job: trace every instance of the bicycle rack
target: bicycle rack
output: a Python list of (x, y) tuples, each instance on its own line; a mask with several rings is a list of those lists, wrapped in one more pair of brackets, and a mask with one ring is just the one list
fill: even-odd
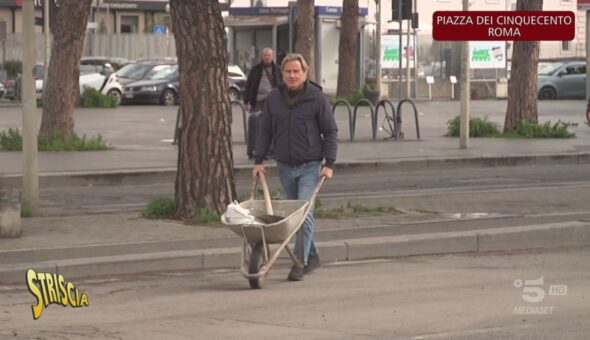
[(372, 116), (373, 140), (376, 140), (378, 121), (378, 114), (381, 107), (385, 110), (385, 114), (387, 113), (385, 106), (387, 103), (392, 110), (392, 114), (394, 123), (394, 132), (392, 136), (388, 138), (394, 138), (399, 141), (399, 136), (398, 119), (396, 115), (396, 110), (392, 102), (387, 99), (383, 99), (377, 103), (375, 109), (375, 113), (373, 118)]
[(406, 103), (407, 102), (411, 104), (414, 110), (415, 119), (416, 131), (417, 139), (420, 140), (419, 116), (417, 109), (414, 102), (410, 99), (404, 99), (398, 103), (397, 110), (397, 118), (399, 126), (399, 133), (397, 133), (398, 137), (400, 137), (402, 129), (402, 104)]
[[(362, 103), (367, 103), (369, 106), (371, 113), (371, 122), (373, 125), (373, 121), (375, 113), (374, 105), (368, 99), (364, 98), (358, 101), (354, 108), (353, 116), (355, 120), (355, 126), (356, 124), (357, 110)], [(375, 133), (373, 133), (373, 141), (375, 138)], [(354, 129), (356, 133), (356, 125)]]
[(233, 106), (236, 105), (239, 107), (242, 113), (243, 122), (244, 140), (244, 141), (247, 145), (248, 141), (248, 137), (247, 116), (246, 111), (244, 107), (244, 106), (241, 101), (233, 100), (234, 101), (230, 101), (230, 124), (234, 123), (233, 122)]
[(356, 109), (353, 117), (352, 109), (350, 104), (347, 100), (343, 99), (339, 99), (339, 100), (335, 102), (332, 106), (332, 110), (334, 114), (335, 110), (338, 105), (342, 103), (346, 105), (348, 111), (349, 119), (350, 141), (353, 141), (354, 139), (356, 120)]

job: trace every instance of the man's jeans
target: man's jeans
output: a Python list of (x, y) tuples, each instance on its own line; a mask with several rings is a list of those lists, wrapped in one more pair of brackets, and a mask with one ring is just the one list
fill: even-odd
[[(286, 195), (286, 199), (297, 200), (309, 200), (319, 182), (321, 165), (319, 161), (313, 161), (304, 163), (300, 165), (294, 166), (282, 163), (278, 163), (278, 167), (279, 177)], [(304, 240), (304, 254), (303, 261), (307, 265), (309, 255), (317, 257), (318, 253), (313, 240), (314, 221), (313, 210), (313, 206), (303, 224)], [(301, 260), (301, 248), (299, 235), (296, 235), (295, 250), (295, 255)]]

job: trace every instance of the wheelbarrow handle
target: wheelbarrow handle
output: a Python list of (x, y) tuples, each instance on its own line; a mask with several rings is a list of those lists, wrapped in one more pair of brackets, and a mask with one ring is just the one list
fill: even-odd
[(274, 215), (272, 206), (271, 201), (271, 199), (265, 175), (261, 172), (260, 171), (254, 180), (251, 192), (251, 197), (249, 197), (253, 200), (256, 196), (256, 191), (259, 179), (262, 184), (263, 192), (263, 193), (265, 201), (266, 211), (268, 215)]
[(326, 179), (326, 176), (321, 176), (320, 180), (313, 193), (311, 197), (308, 202), (310, 207), (312, 206), (321, 188), (321, 187)]

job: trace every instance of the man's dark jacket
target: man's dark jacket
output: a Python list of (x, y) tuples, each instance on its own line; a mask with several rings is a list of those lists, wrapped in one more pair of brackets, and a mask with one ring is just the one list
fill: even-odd
[(289, 106), (284, 93), (287, 89), (284, 84), (273, 90), (268, 95), (262, 112), (259, 130), (256, 140), (256, 155), (255, 164), (262, 164), (264, 158), (257, 155), (266, 155), (270, 144), (273, 143), (273, 157), (276, 161), (292, 165), (298, 165), (310, 161), (321, 161), (325, 158), (325, 166), (332, 168), (336, 160), (337, 148), (337, 133), (338, 129), (328, 99), (319, 86), (307, 80), (303, 92), (299, 98), (293, 105)]
[[(247, 104), (255, 105), (261, 79), (264, 73), (264, 64), (261, 60), (261, 62), (255, 65), (250, 71), (248, 75), (246, 84), (245, 88), (244, 101)], [(278, 86), (281, 82), (282, 77), (280, 69), (273, 61), (270, 66), (271, 66), (271, 77), (270, 81), (273, 88)]]

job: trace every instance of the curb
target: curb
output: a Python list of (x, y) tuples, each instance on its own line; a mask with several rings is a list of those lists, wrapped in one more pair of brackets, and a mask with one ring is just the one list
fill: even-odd
[[(523, 155), (461, 157), (434, 158), (395, 160), (344, 162), (337, 164), (338, 172), (344, 174), (363, 172), (372, 173), (386, 171), (410, 171), (440, 169), (479, 168), (544, 165), (583, 164), (590, 164), (590, 153), (564, 153), (558, 154)], [(41, 188), (72, 186), (102, 186), (125, 185), (136, 185), (162, 183), (173, 183), (176, 176), (176, 168), (165, 167), (157, 168), (107, 170), (88, 172), (63, 172), (39, 173), (39, 184)], [(236, 180), (245, 179), (251, 179), (251, 166), (247, 164), (241, 164), (234, 168)], [(22, 174), (11, 174), (3, 177), (7, 186), (20, 187)], [(275, 165), (268, 165), (269, 177), (275, 176)]]
[[(590, 221), (579, 221), (515, 227), (506, 227), (481, 230), (383, 237), (351, 239), (318, 243), (324, 262), (338, 262), (420, 255), (439, 255), (489, 252), (590, 245)], [(39, 272), (60, 273), (69, 279), (110, 275), (133, 274), (157, 271), (186, 270), (206, 270), (218, 268), (230, 268), (238, 270), (241, 253), (241, 246), (227, 248), (216, 248), (200, 250), (187, 250), (106, 256), (78, 259), (70, 259), (0, 265), (0, 284), (15, 284), (24, 283), (27, 269), (32, 268)], [(288, 262), (279, 259), (278, 266)], [(279, 258), (286, 258), (286, 253)]]

